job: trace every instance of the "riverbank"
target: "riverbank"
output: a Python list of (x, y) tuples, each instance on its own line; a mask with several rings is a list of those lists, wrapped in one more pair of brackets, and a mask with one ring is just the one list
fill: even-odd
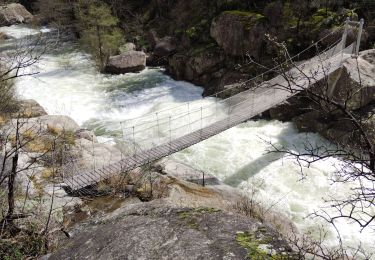
[[(79, 170), (89, 169), (101, 162), (112, 163), (117, 161), (115, 153), (121, 153), (115, 147), (97, 142), (97, 138), (93, 133), (81, 128), (68, 116), (47, 115), (38, 103), (32, 100), (26, 100), (19, 103), (20, 109), (17, 113), (18, 121), (27, 123), (27, 130), (37, 125), (43, 130), (38, 132), (38, 146), (31, 146), (22, 152), (22, 159), (18, 165), (19, 169), (24, 169), (32, 158), (44, 152), (44, 148), (49, 144), (48, 140), (53, 128), (54, 134), (71, 132), (69, 148), (64, 150), (64, 158), (73, 157), (73, 164), (68, 160), (54, 167), (52, 176), (51, 169), (44, 165), (39, 165), (31, 171), (21, 171), (18, 175), (18, 195), (17, 205), (27, 202), (26, 212), (33, 211), (32, 216), (41, 224), (52, 210), (49, 236), (51, 240), (51, 246), (58, 252), (50, 255), (48, 259), (57, 259), (63, 255), (67, 257), (86, 257), (86, 247), (80, 247), (74, 250), (64, 245), (68, 244), (74, 247), (77, 240), (81, 246), (83, 235), (90, 229), (90, 237), (102, 237), (103, 224), (107, 225), (109, 234), (113, 238), (113, 228), (121, 223), (122, 228), (117, 227), (115, 239), (102, 241), (106, 244), (110, 243), (114, 247), (130, 246), (126, 255), (150, 256), (153, 251), (149, 244), (157, 241), (162, 244), (168, 243), (175, 248), (170, 253), (170, 257), (180, 251), (183, 256), (200, 245), (205, 240), (213, 245), (224, 238), (206, 235), (207, 226), (215, 225), (215, 234), (226, 234), (226, 241), (231, 245), (230, 252), (218, 250), (220, 245), (204, 249), (208, 258), (216, 257), (222, 254), (230, 254), (233, 259), (244, 259), (248, 254), (265, 256), (288, 255), (293, 256), (293, 251), (283, 239), (281, 234), (274, 228), (283, 226), (285, 233), (292, 224), (278, 214), (270, 212), (262, 214), (262, 207), (258, 205), (247, 212), (242, 212), (243, 208), (237, 208), (240, 202), (246, 200), (240, 191), (222, 183), (216, 177), (206, 174), (205, 179), (206, 187), (202, 186), (202, 173), (188, 166), (169, 159), (165, 159), (144, 169), (137, 169), (126, 175), (126, 180), (119, 185), (121, 178), (117, 177), (100, 183), (95, 187), (91, 187), (91, 196), (71, 196), (64, 191), (63, 177), (71, 173), (68, 169), (79, 165)], [(148, 219), (150, 214), (157, 215), (160, 221), (164, 222), (168, 219), (172, 233), (182, 233), (178, 241), (168, 242), (171, 235), (156, 230), (162, 224)], [(124, 239), (130, 235), (147, 248), (141, 251), (136, 247), (132, 248)], [(1, 131), (8, 131), (14, 127), (14, 118), (9, 118), (1, 124)], [(139, 211), (137, 221), (143, 223), (140, 230), (131, 228), (134, 223), (132, 216)], [(100, 251), (93, 254), (105, 256), (113, 255), (115, 251)], [(85, 155), (88, 149), (87, 142), (95, 155), (94, 159)], [(186, 245), (180, 245), (181, 239), (192, 245), (188, 251), (182, 250)], [(102, 247), (101, 242), (97, 241), (92, 245), (96, 248)], [(227, 224), (224, 226), (218, 225), (217, 218)], [(253, 216), (245, 216), (251, 211), (258, 212)], [(128, 234), (124, 238), (119, 235), (119, 231)], [(249, 240), (251, 248), (241, 240)], [(125, 225), (120, 221), (131, 222), (131, 226)], [(181, 222), (178, 227), (174, 226), (176, 221)], [(165, 241), (159, 237), (167, 236)], [(21, 136), (25, 134), (24, 130), (20, 132)], [(147, 230), (147, 236), (142, 235)], [(35, 212), (36, 205), (39, 210)]]
[[(172, 156), (179, 161), (211, 174), (228, 184), (241, 189), (250, 194), (255, 190), (259, 199), (266, 208), (273, 206), (293, 220), (300, 230), (307, 233), (311, 230), (316, 230), (317, 223), (324, 225), (315, 219), (311, 220), (305, 216), (324, 205), (322, 197), (337, 194), (337, 190), (343, 195), (348, 191), (347, 187), (331, 186), (328, 181), (334, 171), (335, 159), (323, 162), (307, 169), (306, 178), (301, 181), (299, 167), (282, 155), (278, 156), (264, 154), (270, 148), (264, 140), (303, 150), (303, 141), (307, 138), (317, 143), (324, 142), (317, 134), (299, 134), (294, 125), (290, 123), (260, 120), (247, 122), (220, 135)], [(40, 73), (32, 78), (21, 79), (15, 83), (19, 93), (26, 98), (35, 98), (51, 113), (70, 115), (81, 125), (95, 131), (101, 142), (106, 141), (116, 145), (116, 138), (121, 137), (121, 121), (189, 101), (194, 101), (198, 107), (211, 102), (211, 100), (201, 100), (203, 89), (185, 82), (176, 82), (156, 69), (147, 69), (141, 73), (115, 76), (98, 74), (88, 56), (79, 50), (73, 50), (63, 54), (55, 53), (46, 57), (38, 66)], [(340, 228), (344, 233), (343, 239), (345, 243), (354, 246), (360, 241), (371, 249), (372, 236), (365, 233), (360, 234), (356, 228), (345, 223), (340, 223)], [(325, 224), (325, 227), (329, 232), (327, 245), (333, 249), (336, 245), (335, 231)], [(87, 158), (92, 160), (91, 149), (87, 149)], [(83, 141), (88, 148), (92, 142)]]

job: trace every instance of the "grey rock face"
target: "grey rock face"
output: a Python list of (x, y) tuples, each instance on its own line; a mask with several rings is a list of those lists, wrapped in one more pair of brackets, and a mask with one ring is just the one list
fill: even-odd
[[(28, 118), (19, 118), (19, 126), (20, 132), (31, 132), (40, 134), (41, 133), (59, 133), (68, 131), (75, 132), (80, 128), (78, 124), (71, 118), (67, 116), (55, 115), (44, 115), (44, 116)], [(17, 123), (17, 119), (12, 119), (4, 126), (0, 130), (5, 134), (11, 135), (15, 135)]]
[(0, 25), (5, 26), (7, 26), (20, 23), (28, 23), (32, 21), (33, 19), (33, 15), (29, 12), (26, 9), (23, 5), (15, 3), (11, 3), (11, 4), (4, 5), (0, 7)]
[(94, 132), (86, 129), (80, 129), (75, 132), (75, 138), (78, 139), (85, 139), (92, 142), (96, 143), (98, 142), (97, 137), (96, 137)]
[(30, 118), (33, 117), (38, 117), (47, 115), (47, 114), (43, 107), (38, 103), (34, 100), (30, 99), (28, 100), (23, 100), (19, 102), (19, 112), (26, 117)]
[(343, 73), (338, 74), (338, 78), (336, 86), (332, 91), (332, 96), (337, 100), (346, 100), (349, 92), (353, 97), (350, 98), (348, 106), (354, 110), (358, 109), (367, 105), (371, 102), (375, 100), (375, 49), (372, 49), (361, 52), (358, 58), (352, 58), (345, 61), (343, 65)]
[(157, 165), (155, 166), (161, 166), (159, 167), (163, 170), (161, 171), (169, 176), (170, 176), (183, 180), (195, 183), (201, 185), (203, 182), (203, 176), (204, 178), (205, 185), (217, 185), (221, 184), (220, 180), (218, 179), (214, 176), (210, 174), (208, 174), (193, 168), (185, 164), (179, 162), (173, 161), (175, 160), (164, 159)]
[(126, 43), (119, 48), (121, 53), (126, 53), (130, 51), (135, 51), (136, 49), (136, 45), (134, 43), (128, 42), (130, 43)]
[(105, 69), (107, 73), (118, 74), (122, 74), (132, 72), (138, 72), (143, 70), (146, 66), (146, 55), (144, 52), (136, 51), (128, 51), (128, 52), (115, 56), (110, 57), (106, 69)]
[[(274, 253), (279, 253), (280, 248), (287, 252), (291, 251), (285, 243), (278, 239), (279, 237), (274, 231), (246, 217), (207, 208), (179, 208), (155, 202), (129, 205), (125, 210), (121, 208), (121, 213), (113, 213), (112, 217), (90, 223), (72, 232), (73, 238), (64, 245), (66, 246), (44, 259), (167, 259), (246, 259), (248, 251), (238, 240), (239, 236), (247, 236), (261, 247), (274, 248)], [(268, 241), (265, 246), (263, 241)]]
[(224, 12), (213, 20), (211, 27), (211, 37), (215, 39), (219, 46), (228, 54), (234, 56), (242, 56), (248, 53), (255, 58), (259, 57), (266, 30), (266, 29), (260, 18), (257, 14), (242, 12)]
[[(70, 152), (71, 156), (75, 161), (75, 165), (77, 169), (90, 171), (91, 170), (98, 169), (108, 165), (109, 164), (121, 160), (121, 151), (115, 147), (111, 145), (103, 144), (95, 142), (95, 139), (90, 141), (86, 138), (82, 138), (75, 141), (75, 145), (71, 148)], [(71, 169), (70, 165), (66, 165), (64, 171), (67, 173), (73, 171), (74, 174), (74, 169)]]
[[(375, 49), (371, 49), (359, 53), (358, 59), (354, 57), (346, 60), (343, 64), (343, 67), (330, 75), (328, 83), (329, 85), (328, 93), (326, 93), (332, 97), (332, 99), (340, 103), (346, 102), (347, 106), (350, 110), (356, 110), (366, 108), (371, 102), (375, 101)], [(317, 128), (316, 113), (309, 113), (305, 115), (307, 109), (312, 105), (309, 100), (300, 96), (296, 96), (291, 98), (286, 102), (275, 107), (270, 110), (271, 118), (286, 121), (294, 119), (298, 128), (304, 131), (308, 131), (321, 132), (323, 125), (327, 123), (319, 124), (319, 131)], [(323, 79), (322, 84), (318, 83), (318, 87), (326, 85)]]
[(176, 44), (176, 39), (172, 37), (167, 36), (157, 41), (154, 50), (154, 55), (158, 57), (164, 57), (169, 55), (175, 51), (177, 47)]

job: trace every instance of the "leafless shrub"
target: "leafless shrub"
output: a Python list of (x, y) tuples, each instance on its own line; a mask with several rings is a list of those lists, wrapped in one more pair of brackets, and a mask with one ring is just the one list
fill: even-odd
[[(284, 154), (288, 158), (292, 158), (299, 167), (302, 178), (306, 177), (305, 170), (315, 163), (333, 158), (340, 159), (340, 163), (334, 165), (336, 170), (329, 180), (332, 184), (343, 184), (351, 187), (350, 192), (344, 196), (326, 197), (324, 207), (312, 213), (310, 217), (320, 218), (331, 224), (337, 230), (339, 239), (341, 244), (340, 231), (336, 226), (337, 219), (345, 219), (358, 225), (362, 230), (366, 228), (375, 229), (375, 216), (374, 212), (375, 204), (375, 161), (374, 124), (372, 120), (375, 112), (362, 113), (361, 109), (363, 97), (367, 93), (367, 89), (363, 86), (361, 78), (361, 71), (358, 65), (358, 58), (356, 58), (357, 64), (357, 71), (353, 72), (358, 74), (360, 84), (350, 85), (348, 81), (345, 88), (337, 90), (333, 96), (334, 83), (331, 79), (332, 71), (331, 63), (327, 61), (327, 54), (320, 49), (318, 43), (314, 46), (316, 50), (316, 58), (308, 63), (296, 63), (287, 50), (285, 43), (278, 43), (276, 38), (269, 39), (278, 49), (279, 56), (275, 59), (276, 65), (272, 70), (274, 74), (279, 75), (279, 80), (273, 80), (263, 83), (261, 87), (272, 89), (281, 93), (287, 93), (291, 96), (297, 94), (309, 101), (306, 109), (317, 114), (322, 118), (330, 118), (349, 125), (345, 138), (331, 138), (329, 142), (317, 143), (306, 139), (303, 149), (286, 147), (268, 142), (272, 148), (267, 152)], [(338, 251), (322, 254), (327, 251), (322, 245), (325, 235), (321, 234), (322, 240), (315, 242), (306, 238), (300, 238), (301, 246), (298, 247), (303, 257), (308, 253), (324, 259), (348, 259), (352, 257), (341, 247)], [(337, 61), (342, 55), (338, 54), (331, 59)], [(359, 248), (354, 252), (364, 251)]]

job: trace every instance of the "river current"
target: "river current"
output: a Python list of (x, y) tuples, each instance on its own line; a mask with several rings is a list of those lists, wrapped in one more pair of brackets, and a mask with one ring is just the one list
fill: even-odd
[[(331, 196), (343, 196), (351, 189), (347, 185), (331, 184), (329, 180), (340, 160), (332, 159), (319, 162), (303, 170), (306, 175), (302, 180), (299, 166), (282, 154), (267, 154), (267, 150), (271, 149), (269, 142), (299, 150), (303, 150), (304, 139), (308, 138), (311, 142), (327, 142), (314, 133), (299, 133), (293, 124), (276, 121), (257, 120), (247, 122), (171, 156), (174, 159), (216, 176), (225, 183), (242, 190), (246, 193), (256, 190), (257, 198), (266, 205), (272, 205), (275, 209), (291, 219), (302, 232), (315, 232), (320, 224), (329, 232), (325, 244), (329, 247), (334, 247), (337, 243), (336, 234), (333, 228), (324, 222), (306, 217), (324, 204), (324, 198)], [(114, 76), (99, 74), (89, 56), (77, 48), (68, 49), (44, 55), (42, 59), (31, 70), (39, 73), (32, 76), (19, 78), (16, 82), (17, 91), (21, 97), (35, 100), (43, 106), (49, 114), (61, 114), (70, 116), (81, 126), (95, 131), (101, 142), (115, 143), (120, 122), (181, 104), (188, 101), (198, 106), (203, 103), (210, 104), (213, 100), (202, 98), (203, 89), (186, 82), (176, 81), (164, 74), (162, 68), (148, 68), (140, 73)], [(344, 244), (353, 247), (361, 243), (367, 252), (375, 251), (375, 234), (365, 230), (361, 233), (355, 224), (343, 220), (338, 222), (337, 226), (341, 233)], [(1, 27), (0, 31), (19, 39), (28, 35), (39, 33), (39, 30), (26, 28), (21, 26)], [(4, 45), (10, 45), (15, 40), (8, 40)]]

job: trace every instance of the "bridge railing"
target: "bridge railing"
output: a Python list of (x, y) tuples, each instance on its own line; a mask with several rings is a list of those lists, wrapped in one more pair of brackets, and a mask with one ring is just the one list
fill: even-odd
[[(121, 129), (123, 141), (131, 148), (127, 150), (127, 155), (134, 155), (140, 152), (165, 143), (182, 136), (204, 128), (215, 122), (222, 120), (226, 118), (230, 121), (230, 116), (238, 110), (235, 109), (246, 103), (249, 114), (257, 106), (262, 106), (258, 103), (254, 104), (254, 96), (259, 92), (268, 91), (268, 98), (278, 103), (280, 102), (280, 97), (273, 97), (272, 94), (276, 95), (275, 91), (271, 89), (267, 90), (267, 88), (271, 88), (264, 83), (256, 87), (260, 90), (254, 89), (249, 89), (237, 94), (224, 99), (214, 98), (210, 97), (202, 102), (189, 102), (179, 106), (175, 114), (173, 109), (149, 114), (144, 118), (126, 121), (121, 124)], [(322, 53), (307, 62), (321, 62), (341, 53), (340, 48), (340, 42), (330, 49)], [(346, 53), (351, 53), (353, 47), (352, 45), (342, 51)], [(309, 63), (305, 63), (298, 66), (302, 68)]]
[[(298, 89), (294, 92), (287, 91), (278, 89), (273, 86), (273, 81), (280, 83), (283, 79), (282, 75), (265, 82), (260, 82), (265, 78), (280, 73), (280, 68), (284, 69), (290, 66), (291, 70), (286, 73), (293, 73), (298, 77), (302, 77), (302, 84), (304, 75), (300, 75), (302, 70), (309, 73), (314, 73), (308, 69), (322, 71), (328, 75), (332, 69), (338, 67), (342, 60), (343, 56), (339, 59), (339, 55), (349, 54), (353, 54), (354, 43), (345, 48), (346, 44), (346, 39), (342, 38), (324, 50), (319, 50), (317, 44), (313, 44), (301, 53), (313, 48), (318, 51), (318, 55), (308, 60), (297, 66), (294, 62), (299, 59), (299, 54), (292, 57), (282, 64), (280, 64), (253, 78), (241, 84), (236, 84), (202, 100), (184, 103), (180, 105), (121, 122), (117, 130), (121, 133), (118, 140), (123, 148), (124, 157), (136, 157), (143, 152), (162, 145), (168, 145), (172, 148), (172, 142), (177, 139), (184, 136), (201, 131), (201, 136), (200, 141), (204, 140), (204, 129), (218, 123), (225, 125), (222, 129), (227, 129), (239, 120), (241, 114), (248, 115), (249, 118), (258, 114), (274, 106), (279, 104), (304, 89)], [(334, 63), (331, 69), (330, 62), (325, 62), (335, 56)], [(114, 167), (113, 162), (109, 162), (102, 167)], [(233, 95), (228, 95), (239, 89), (243, 91)], [(321, 39), (318, 42), (330, 36), (336, 32), (332, 32)], [(105, 179), (107, 175), (101, 175), (100, 169), (98, 175)], [(318, 64), (318, 66), (311, 66), (311, 64)], [(119, 163), (117, 166), (122, 167)], [(284, 82), (281, 84), (288, 84)]]

